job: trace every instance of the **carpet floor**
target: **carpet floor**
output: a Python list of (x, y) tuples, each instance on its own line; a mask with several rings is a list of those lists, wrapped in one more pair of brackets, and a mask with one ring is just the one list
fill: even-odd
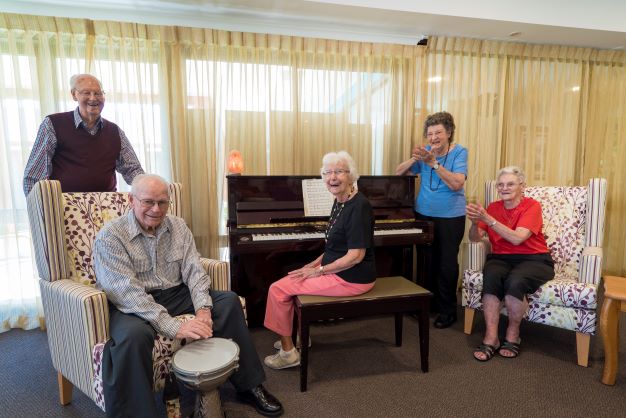
[[(299, 392), (299, 369), (267, 370), (266, 386), (285, 406), (285, 417), (500, 417), (617, 417), (626, 415), (626, 363), (625, 358), (626, 326), (622, 320), (620, 362), (616, 386), (610, 387), (600, 383), (603, 364), (602, 340), (599, 336), (592, 337), (590, 367), (584, 368), (576, 365), (575, 333), (526, 322), (522, 326), (522, 353), (517, 359), (506, 359), (497, 356), (484, 364), (473, 359), (472, 350), (480, 343), (483, 330), (482, 315), (478, 313), (473, 334), (467, 337), (462, 331), (462, 320), (446, 330), (430, 329), (430, 372), (420, 372), (416, 319), (405, 317), (403, 347), (394, 346), (393, 317), (376, 317), (313, 325), (311, 329), (313, 345), (310, 351), (308, 392)], [(0, 417), (101, 417), (105, 416), (87, 396), (75, 389), (71, 405), (63, 407), (58, 403), (56, 373), (52, 367), (45, 333), (38, 330), (29, 331), (11, 330), (0, 335)], [(220, 389), (226, 418), (258, 417), (251, 407), (236, 402), (234, 389), (228, 384)], [(272, 345), (276, 338), (271, 332), (261, 328), (251, 330), (260, 357), (275, 353)]]

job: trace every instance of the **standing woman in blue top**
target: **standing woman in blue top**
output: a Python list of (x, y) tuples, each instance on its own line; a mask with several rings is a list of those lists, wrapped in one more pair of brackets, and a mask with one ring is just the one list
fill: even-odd
[(396, 175), (420, 175), (421, 181), (420, 188), (415, 207), (416, 219), (427, 220), (434, 222), (434, 232), (433, 253), (427, 269), (426, 286), (435, 293), (435, 304), (439, 314), (434, 323), (435, 328), (447, 328), (457, 321), (456, 309), (457, 284), (459, 272), (458, 257), (459, 248), (465, 229), (465, 210), (466, 200), (463, 187), (467, 176), (467, 149), (453, 142), (454, 138), (455, 126), (452, 115), (447, 112), (440, 112), (428, 116), (424, 124), (424, 136), (428, 142), (425, 146), (418, 145), (412, 152), (411, 158), (401, 163), (396, 170)]

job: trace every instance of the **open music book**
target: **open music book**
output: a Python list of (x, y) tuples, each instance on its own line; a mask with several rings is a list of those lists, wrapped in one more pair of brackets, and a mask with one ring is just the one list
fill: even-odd
[(302, 190), (304, 207), (305, 217), (318, 216), (330, 216), (334, 197), (328, 190), (322, 179), (318, 178), (314, 179), (302, 179)]

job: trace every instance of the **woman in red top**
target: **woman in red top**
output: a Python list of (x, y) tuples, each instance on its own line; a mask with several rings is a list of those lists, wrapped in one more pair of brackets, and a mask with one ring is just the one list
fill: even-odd
[[(511, 165), (500, 170), (497, 177), (497, 188), (501, 200), (492, 203), (486, 209), (477, 204), (468, 204), (466, 209), (468, 217), (472, 223), (469, 233), (470, 241), (480, 241), (487, 233), (493, 251), (487, 257), (483, 270), (483, 306), (486, 329), (482, 344), (474, 351), (474, 357), (480, 361), (488, 361), (497, 351), (502, 357), (513, 358), (519, 354), (520, 347), (519, 326), (528, 306), (526, 295), (534, 293), (540, 286), (554, 277), (554, 264), (542, 232), (542, 213), (540, 203), (533, 199), (523, 196), (525, 177), (521, 169)], [(498, 325), (502, 302), (506, 308), (509, 319), (504, 341), (501, 346), (498, 334)]]

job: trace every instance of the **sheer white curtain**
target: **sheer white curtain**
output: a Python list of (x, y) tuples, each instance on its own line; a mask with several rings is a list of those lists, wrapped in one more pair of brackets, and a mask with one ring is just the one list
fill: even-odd
[[(21, 22), (8, 22), (9, 29), (0, 32), (0, 136), (0, 173), (0, 272), (0, 332), (16, 327), (26, 329), (35, 328), (42, 323), (42, 311), (28, 223), (25, 198), (22, 189), (23, 171), (42, 116), (55, 110), (67, 107), (67, 101), (61, 93), (68, 83), (59, 83), (69, 68), (80, 70), (80, 64), (75, 60), (63, 68), (59, 65), (60, 59), (51, 58), (50, 50), (58, 47), (56, 40), (41, 33), (32, 33), (19, 28)], [(84, 44), (84, 39), (73, 39), (74, 52), (80, 50)], [(63, 56), (66, 51), (61, 47), (59, 56)], [(15, 23), (18, 28), (9, 28)]]
[[(91, 29), (70, 19), (0, 14), (0, 261), (0, 332), (13, 328), (32, 329), (44, 323), (24, 195), (22, 189), (23, 172), (41, 121), (48, 114), (75, 109), (76, 103), (71, 99), (69, 81), (72, 74), (87, 72), (99, 77), (107, 94), (107, 100), (102, 116), (118, 124), (126, 133), (145, 170), (170, 178), (169, 147), (162, 140), (163, 127), (168, 125), (162, 119), (165, 98), (159, 92), (160, 77), (158, 66), (160, 59), (160, 44), (137, 37), (127, 38), (116, 23)], [(124, 181), (118, 174), (118, 190), (128, 190)]]

